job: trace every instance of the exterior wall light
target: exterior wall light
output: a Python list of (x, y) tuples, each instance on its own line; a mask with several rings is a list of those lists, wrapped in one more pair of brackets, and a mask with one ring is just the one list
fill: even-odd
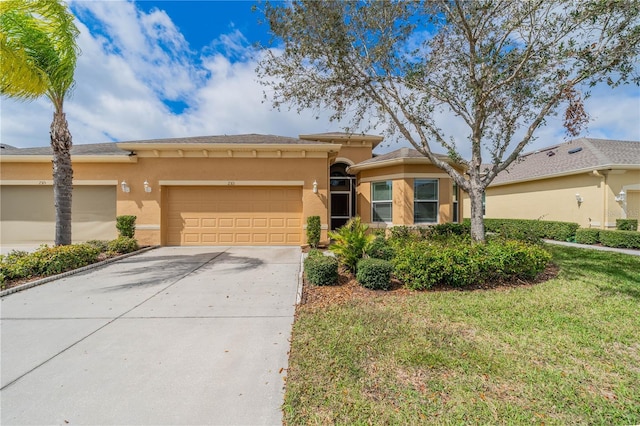
[(152, 188), (149, 186), (149, 182), (146, 180), (145, 179), (143, 186), (144, 184), (144, 190), (146, 193), (150, 193), (152, 192)]
[(122, 181), (121, 184), (121, 188), (124, 193), (128, 193), (130, 192), (130, 188), (126, 182), (127, 181)]
[(615, 201), (618, 202), (624, 202), (626, 198), (626, 194), (625, 194), (624, 190), (621, 190), (619, 194), (615, 197)]
[(314, 180), (313, 185), (313, 193), (316, 194), (318, 193), (318, 184), (316, 180)]
[(577, 204), (580, 204), (584, 202), (584, 200), (582, 196), (578, 193), (576, 193), (575, 197), (577, 202), (579, 203)]

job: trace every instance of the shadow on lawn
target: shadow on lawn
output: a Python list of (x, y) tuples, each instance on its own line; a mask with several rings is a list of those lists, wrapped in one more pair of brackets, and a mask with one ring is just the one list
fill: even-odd
[(554, 261), (561, 265), (560, 277), (566, 276), (572, 279), (578, 277), (595, 285), (600, 291), (611, 294), (624, 294), (640, 300), (640, 257), (617, 253), (575, 248), (549, 248), (554, 257)]
[[(205, 274), (227, 275), (258, 268), (265, 263), (260, 259), (252, 257), (238, 256), (223, 252), (212, 252), (208, 253), (200, 253), (193, 255), (134, 257), (124, 260), (118, 264), (127, 266), (127, 268), (115, 273), (117, 281), (127, 281), (119, 285), (104, 287), (103, 292), (110, 292), (126, 289), (150, 287), (173, 282), (189, 275), (195, 276)], [(212, 270), (213, 264), (217, 267)]]

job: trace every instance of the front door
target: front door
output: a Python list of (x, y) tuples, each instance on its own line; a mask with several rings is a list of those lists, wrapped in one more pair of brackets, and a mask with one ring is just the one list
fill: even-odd
[(341, 163), (337, 163), (331, 166), (330, 177), (330, 204), (331, 218), (330, 229), (334, 230), (346, 224), (348, 220), (355, 216), (355, 177), (347, 174), (346, 171), (347, 164)]

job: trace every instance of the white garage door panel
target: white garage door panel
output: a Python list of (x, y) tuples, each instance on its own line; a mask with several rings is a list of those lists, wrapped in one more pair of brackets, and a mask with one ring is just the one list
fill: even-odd
[[(53, 242), (55, 238), (55, 213), (53, 195), (53, 188), (49, 186), (4, 186), (0, 186), (0, 243), (5, 244), (36, 244), (44, 242), (49, 243)], [(116, 186), (77, 186), (73, 188), (72, 201), (72, 238), (73, 242), (85, 241), (94, 239), (109, 240), (117, 236), (116, 225)]]
[(301, 188), (279, 187), (170, 187), (166, 189), (167, 203), (166, 221), (167, 227), (167, 244), (172, 245), (281, 245), (288, 244), (297, 245), (302, 243), (302, 197)]

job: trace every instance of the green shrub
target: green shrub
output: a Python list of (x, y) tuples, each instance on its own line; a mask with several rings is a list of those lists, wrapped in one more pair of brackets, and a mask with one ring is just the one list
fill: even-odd
[(344, 226), (334, 231), (329, 231), (329, 237), (334, 240), (329, 249), (336, 255), (337, 259), (351, 271), (355, 271), (358, 262), (364, 255), (375, 236), (367, 233), (368, 226), (362, 223), (360, 217), (354, 217), (347, 222)]
[(40, 247), (37, 251), (25, 254), (21, 252), (11, 253), (3, 259), (0, 267), (2, 275), (7, 279), (15, 279), (26, 278), (34, 276), (46, 276), (61, 273), (70, 270), (79, 268), (96, 262), (100, 253), (99, 249), (93, 246), (86, 244), (76, 244), (74, 245), (58, 246), (50, 247), (45, 245)]
[(388, 243), (384, 236), (376, 235), (367, 249), (366, 253), (369, 257), (379, 259), (390, 261), (394, 255), (394, 250)]
[(439, 224), (435, 225), (430, 228), (429, 237), (448, 237), (454, 235), (459, 236), (463, 236), (470, 235), (470, 222), (465, 222), (461, 223), (447, 223)]
[(323, 252), (317, 249), (311, 249), (308, 254), (308, 257), (320, 257), (324, 256)]
[(600, 230), (600, 241), (604, 246), (620, 248), (627, 248), (640, 249), (640, 232), (634, 231), (606, 230)]
[(307, 243), (313, 248), (318, 247), (320, 241), (321, 231), (321, 225), (320, 216), (309, 216), (307, 219), (307, 227), (306, 231), (307, 237)]
[(430, 232), (430, 227), (414, 227), (403, 225), (398, 226), (394, 226), (390, 228), (390, 239), (394, 244), (399, 241), (401, 242), (414, 241), (418, 241), (423, 240), (429, 236)]
[(388, 261), (380, 259), (368, 258), (364, 258), (359, 261), (357, 265), (357, 271), (356, 278), (359, 283), (364, 287), (375, 290), (389, 290), (391, 283), (391, 274), (394, 266)]
[(575, 241), (576, 243), (585, 244), (596, 244), (600, 242), (600, 230), (593, 228), (583, 228), (576, 230), (576, 234)]
[[(566, 241), (575, 237), (576, 230), (580, 227), (577, 223), (569, 222), (552, 221), (517, 219), (484, 219), (485, 231), (499, 234), (506, 239), (514, 239), (524, 241), (535, 242), (540, 239), (549, 239), (562, 241)], [(470, 224), (470, 219), (464, 219), (463, 224)]]
[(638, 229), (638, 220), (636, 219), (616, 219), (616, 229), (618, 230), (631, 231), (637, 231)]
[(443, 285), (460, 287), (487, 282), (497, 279), (532, 278), (543, 271), (551, 257), (548, 252), (538, 246), (516, 241), (493, 240), (483, 244), (471, 244), (468, 240), (460, 239), (446, 242), (436, 241), (415, 242), (398, 248), (393, 262), (395, 275), (409, 288), (416, 290), (428, 289), (435, 285)]
[(90, 240), (84, 243), (97, 248), (102, 252), (107, 252), (108, 250), (108, 245), (109, 241), (103, 240)]
[(135, 233), (135, 222), (137, 217), (132, 215), (124, 215), (120, 216), (117, 216), (116, 221), (116, 227), (118, 231), (120, 237), (126, 237), (133, 238)]
[(322, 255), (309, 255), (304, 261), (305, 274), (308, 282), (314, 285), (320, 286), (337, 284), (338, 280), (338, 262), (336, 258), (332, 256), (326, 256)]
[(115, 253), (119, 253), (123, 254), (132, 252), (138, 250), (139, 247), (137, 241), (133, 238), (121, 236), (113, 240), (108, 242), (107, 248), (108, 252)]

